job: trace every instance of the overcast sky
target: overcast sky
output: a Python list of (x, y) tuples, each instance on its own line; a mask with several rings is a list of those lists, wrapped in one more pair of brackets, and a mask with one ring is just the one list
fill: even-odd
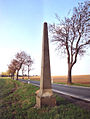
[[(7, 66), (14, 57), (15, 54), (20, 51), (24, 51), (29, 54), (30, 54), (32, 58), (34, 61), (34, 63), (32, 67), (31, 75), (40, 75), (41, 63), (41, 57), (42, 39), (42, 35), (43, 23), (46, 22), (49, 24), (55, 22), (56, 22), (55, 13), (57, 13), (62, 19), (66, 16), (67, 16), (69, 11), (71, 10), (72, 12), (73, 7), (77, 6), (78, 2), (83, 2), (84, 0), (38, 0), (0, 0), (0, 72), (4, 72), (8, 69)], [(61, 58), (57, 53), (55, 50), (55, 46), (50, 43), (50, 53), (51, 67), (51, 71), (52, 75), (67, 75), (67, 63), (66, 58)], [(90, 74), (90, 50), (89, 48), (87, 55), (86, 55), (80, 59), (79, 57), (78, 60), (78, 61), (73, 68), (73, 75), (82, 74)]]

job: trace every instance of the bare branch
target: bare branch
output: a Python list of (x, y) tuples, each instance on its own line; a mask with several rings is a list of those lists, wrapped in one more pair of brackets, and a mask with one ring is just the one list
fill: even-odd
[(59, 22), (60, 23), (55, 24), (55, 23), (51, 25), (49, 25), (51, 36), (51, 41), (56, 43), (57, 47), (56, 49), (60, 51), (62, 51), (60, 52), (67, 55), (68, 66), (69, 74), (71, 71), (69, 70), (71, 70), (73, 66), (77, 61), (77, 56), (80, 55), (78, 56), (84, 55), (84, 53), (88, 50), (86, 49), (89, 45), (90, 47), (90, 1), (87, 1), (83, 3), (79, 3), (78, 6), (79, 7), (74, 7), (72, 16), (70, 18), (66, 18), (63, 20), (62, 21), (58, 15), (56, 15), (56, 17)]

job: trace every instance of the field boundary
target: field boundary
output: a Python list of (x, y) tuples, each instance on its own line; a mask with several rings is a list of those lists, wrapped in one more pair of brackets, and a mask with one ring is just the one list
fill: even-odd
[(73, 85), (69, 85), (56, 83), (55, 84), (67, 86), (71, 87), (75, 87), (86, 88), (90, 88), (90, 87), (86, 86), (83, 86), (79, 85), (81, 86)]

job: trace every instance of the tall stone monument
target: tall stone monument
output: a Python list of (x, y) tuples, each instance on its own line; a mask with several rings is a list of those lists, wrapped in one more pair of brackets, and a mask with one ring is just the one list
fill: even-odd
[(40, 90), (36, 91), (36, 107), (41, 108), (43, 106), (55, 106), (56, 104), (56, 100), (54, 96), (53, 95), (51, 84), (51, 77), (50, 64), (49, 49), (48, 35), (48, 31), (47, 24), (45, 21), (43, 28), (43, 35), (42, 50), (42, 55), (41, 70), (40, 85)]

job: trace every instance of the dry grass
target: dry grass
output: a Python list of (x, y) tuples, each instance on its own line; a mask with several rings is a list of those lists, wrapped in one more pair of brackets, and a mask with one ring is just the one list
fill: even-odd
[[(40, 76), (31, 76), (30, 79), (33, 80), (40, 80)], [(24, 79), (28, 79), (27, 75), (25, 78), (24, 76)], [(19, 77), (19, 79), (22, 79), (22, 77)]]
[[(90, 75), (73, 75), (72, 78), (72, 82), (75, 83), (86, 84), (90, 84)], [(52, 77), (54, 82), (66, 83), (67, 81), (67, 76), (54, 76)]]
[[(72, 82), (75, 83), (86, 84), (90, 84), (90, 75), (73, 75), (72, 78)], [(66, 83), (67, 81), (67, 76), (52, 76), (53, 82), (58, 83), (56, 82), (61, 83)], [(30, 77), (30, 79), (35, 80), (40, 80), (40, 76), (33, 76), (35, 77)]]
[(79, 83), (86, 84), (90, 84), (90, 75), (75, 75), (77, 76), (73, 76), (72, 79), (73, 83)]
[[(90, 85), (90, 75), (73, 75), (72, 78), (72, 82), (75, 83), (88, 84), (89, 83)], [(65, 83), (67, 82), (67, 76), (53, 76), (53, 78), (54, 82), (58, 82)]]

